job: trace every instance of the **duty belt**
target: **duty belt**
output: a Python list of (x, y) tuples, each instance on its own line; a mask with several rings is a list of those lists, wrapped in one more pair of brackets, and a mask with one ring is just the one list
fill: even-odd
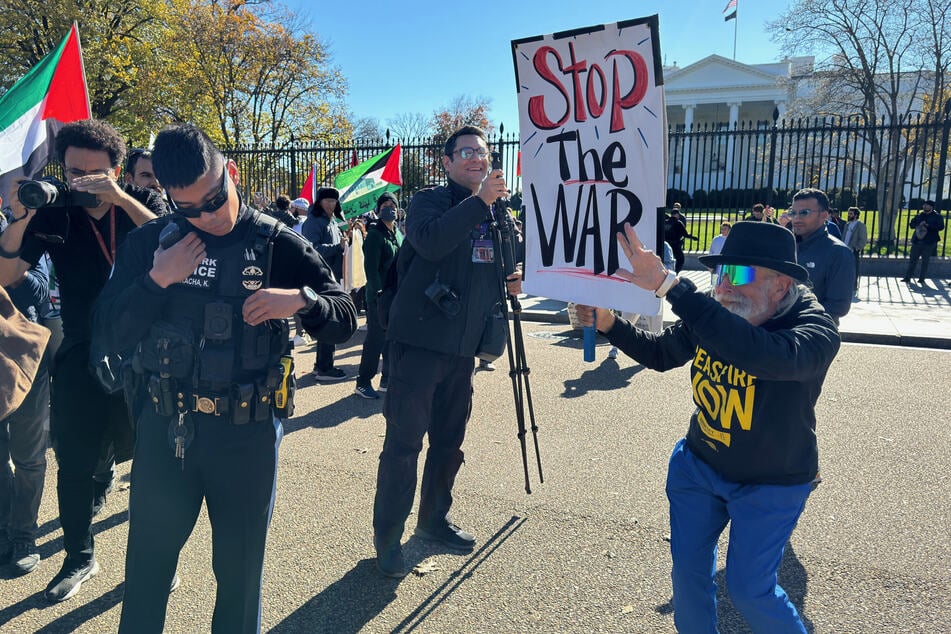
[(273, 414), (271, 410), (272, 392), (258, 394), (252, 384), (242, 386), (235, 386), (233, 394), (229, 396), (223, 395), (191, 393), (190, 411), (208, 415), (229, 417), (231, 423), (239, 425), (254, 421), (270, 420)]

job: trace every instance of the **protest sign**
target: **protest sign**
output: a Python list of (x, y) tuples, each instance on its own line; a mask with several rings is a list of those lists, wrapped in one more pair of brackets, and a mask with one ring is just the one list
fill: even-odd
[(645, 314), (659, 314), (661, 302), (650, 292), (638, 288), (616, 274), (619, 268), (631, 268), (615, 236), (627, 222), (633, 225), (645, 246), (656, 251), (658, 211), (665, 205), (667, 133), (657, 15), (650, 17), (512, 41), (519, 107), (523, 205), (525, 209), (526, 254), (524, 291), (535, 295)]

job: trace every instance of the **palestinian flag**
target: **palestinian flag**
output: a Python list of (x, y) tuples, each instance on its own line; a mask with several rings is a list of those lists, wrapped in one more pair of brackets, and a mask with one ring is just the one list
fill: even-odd
[(315, 162), (312, 166), (312, 168), (298, 197), (306, 199), (311, 205), (316, 201), (316, 172), (317, 166)]
[(6, 196), (12, 183), (22, 176), (33, 178), (41, 172), (47, 164), (55, 135), (65, 123), (90, 118), (91, 112), (82, 59), (78, 28), (75, 21), (68, 34), (58, 47), (44, 58), (0, 98), (0, 195)]
[(333, 186), (341, 192), (340, 201), (344, 217), (349, 219), (375, 209), (377, 198), (385, 192), (398, 191), (402, 184), (400, 164), (401, 147), (398, 145), (377, 155), (336, 176)]

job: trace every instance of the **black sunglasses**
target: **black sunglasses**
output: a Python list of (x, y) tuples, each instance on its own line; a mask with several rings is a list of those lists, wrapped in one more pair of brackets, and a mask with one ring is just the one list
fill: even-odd
[(227, 183), (227, 163), (222, 167), (222, 176), (220, 189), (214, 197), (199, 207), (181, 207), (172, 199), (171, 194), (167, 196), (170, 206), (174, 212), (178, 213), (187, 218), (198, 218), (204, 213), (215, 213), (227, 202), (229, 194)]

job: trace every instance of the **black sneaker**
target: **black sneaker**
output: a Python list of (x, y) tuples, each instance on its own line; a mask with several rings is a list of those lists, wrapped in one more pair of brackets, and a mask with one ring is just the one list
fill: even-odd
[(923, 278), (919, 278), (918, 280), (918, 284), (920, 285), (924, 285), (926, 284), (926, 280)]
[(406, 576), (408, 572), (403, 557), (402, 549), (400, 544), (397, 542), (388, 548), (377, 549), (377, 558), (376, 565), (380, 572), (385, 576), (392, 578), (402, 578)]
[(347, 374), (342, 370), (338, 368), (330, 368), (332, 369), (324, 370), (316, 369), (313, 371), (313, 375), (318, 381), (333, 382), (344, 380), (348, 378)]
[(380, 381), (379, 386), (376, 391), (380, 393), (384, 393), (387, 392), (388, 384), (388, 380), (386, 377), (382, 377)]
[(37, 566), (41, 558), (34, 541), (26, 541), (22, 542), (15, 542), (10, 559), (15, 574), (20, 575), (24, 575), (33, 571)]
[(483, 359), (480, 359), (478, 367), (477, 366), (476, 371), (495, 371), (496, 368), (492, 362), (487, 361)]
[(80, 589), (83, 583), (98, 574), (99, 567), (95, 557), (84, 563), (76, 563), (67, 557), (60, 572), (54, 577), (48, 586), (45, 593), (47, 600), (53, 603), (63, 602), (73, 597)]
[(436, 527), (423, 527), (418, 525), (414, 532), (415, 535), (428, 540), (441, 542), (446, 546), (458, 552), (470, 552), (474, 547), (477, 541), (474, 537), (450, 522), (446, 523)]
[(355, 393), (360, 396), (366, 399), (380, 399), (379, 395), (376, 390), (375, 391), (371, 385), (365, 385), (357, 384), (355, 388)]
[(906, 277), (901, 279), (901, 282), (908, 283), (910, 283), (910, 278)]

